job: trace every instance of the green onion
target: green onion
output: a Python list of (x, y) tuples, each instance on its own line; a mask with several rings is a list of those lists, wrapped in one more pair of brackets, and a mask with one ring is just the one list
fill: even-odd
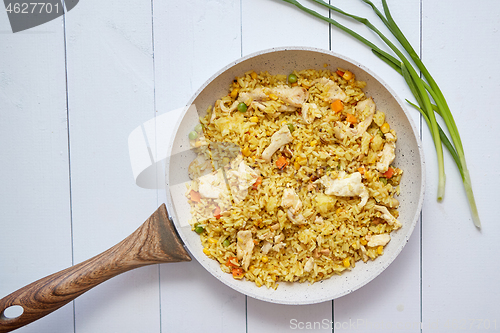
[[(399, 49), (365, 18), (350, 14), (322, 0), (311, 0), (338, 13), (351, 18), (363, 24), (377, 34), (393, 52), (397, 55), (398, 59), (383, 50), (360, 35), (331, 18), (322, 15), (304, 6), (295, 0), (283, 0), (316, 17), (325, 21), (347, 33), (369, 47), (374, 54), (403, 76), (419, 106), (409, 102), (413, 106), (421, 113), (429, 128), (433, 139), (437, 155), (439, 176), (438, 191), (438, 200), (443, 200), (445, 184), (445, 177), (442, 145), (444, 144), (452, 156), (460, 172), (471, 210), (472, 219), (476, 227), (480, 228), (480, 221), (472, 189), (470, 177), (466, 164), (464, 150), (456, 124), (442, 92), (424, 65), (420, 58), (397, 25), (392, 17), (386, 0), (382, 0), (384, 14), (369, 0), (360, 0), (369, 5), (390, 31), (409, 55), (423, 75), (426, 81), (421, 78), (408, 60)], [(452, 140), (451, 142), (437, 122), (434, 112), (442, 117)], [(435, 102), (436, 105), (431, 104), (429, 94)]]
[(294, 126), (292, 123), (288, 123), (287, 126), (291, 134), (295, 129)]

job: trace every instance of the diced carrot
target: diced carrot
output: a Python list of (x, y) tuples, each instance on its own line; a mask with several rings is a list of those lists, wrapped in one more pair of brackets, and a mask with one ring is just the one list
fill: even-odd
[(190, 193), (190, 197), (192, 201), (196, 202), (200, 202), (201, 198), (201, 197), (200, 193), (193, 190), (191, 190)]
[(214, 216), (216, 219), (220, 219), (221, 215), (220, 216), (221, 210), (219, 206), (215, 206), (217, 207), (215, 208), (213, 214), (214, 212)]
[(339, 70), (336, 71), (336, 72), (339, 76), (343, 77), (344, 73), (343, 71)]
[(364, 167), (360, 167), (359, 166), (358, 171), (360, 174), (364, 175), (365, 171), (365, 168)]
[(258, 187), (262, 182), (262, 178), (263, 177), (259, 176), (256, 181), (253, 185), (253, 187), (252, 188), (256, 190)]
[(348, 113), (346, 119), (348, 122), (352, 124), (357, 123), (357, 120), (356, 116), (353, 115)]
[(337, 112), (338, 112), (342, 111), (344, 107), (342, 101), (338, 99), (331, 103), (331, 107), (332, 111)]
[(238, 267), (238, 264), (235, 264), (236, 261), (236, 263), (238, 262), (237, 257), (234, 257), (230, 256), (227, 261), (226, 264), (226, 266), (233, 267)]
[(388, 169), (383, 175), (385, 178), (390, 179), (394, 174), (394, 169), (390, 167)]
[(233, 278), (238, 279), (242, 279), (244, 276), (244, 270), (241, 268), (233, 268), (232, 272)]
[(288, 165), (288, 161), (283, 155), (281, 156), (280, 156), (276, 162), (277, 167), (281, 170), (282, 170)]

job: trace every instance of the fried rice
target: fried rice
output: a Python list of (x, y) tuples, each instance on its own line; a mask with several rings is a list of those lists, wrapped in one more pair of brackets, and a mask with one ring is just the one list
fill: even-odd
[(199, 155), (189, 166), (189, 174), (192, 179), (186, 194), (191, 207), (193, 232), (199, 233), (205, 255), (219, 262), (221, 270), (232, 275), (236, 279), (246, 279), (260, 286), (276, 288), (279, 282), (316, 282), (353, 269), (358, 261), (374, 260), (384, 253), (384, 248), (390, 240), (390, 233), (401, 227), (397, 217), (399, 185), (403, 171), (392, 165), (395, 157), (396, 133), (386, 121), (384, 111), (376, 109), (375, 101), (364, 94), (365, 82), (358, 81), (352, 72), (342, 69), (336, 71), (307, 69), (293, 72), (295, 77), (250, 71), (231, 82), (227, 95), (215, 101), (194, 131), (190, 133), (191, 144)]

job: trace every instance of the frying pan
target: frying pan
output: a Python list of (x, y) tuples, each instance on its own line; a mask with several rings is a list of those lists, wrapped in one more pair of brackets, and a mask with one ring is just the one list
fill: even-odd
[[(167, 194), (167, 203), (163, 204), (131, 235), (108, 250), (86, 261), (44, 278), (18, 290), (0, 300), (0, 332), (8, 332), (41, 318), (71, 301), (88, 290), (113, 277), (129, 270), (152, 264), (192, 260), (190, 254), (215, 277), (230, 287), (246, 295), (269, 302), (284, 304), (311, 304), (338, 298), (363, 286), (380, 274), (399, 254), (407, 242), (415, 226), (422, 206), (425, 184), (424, 158), (417, 132), (401, 101), (384, 82), (364, 66), (336, 53), (312, 48), (291, 47), (269, 49), (244, 57), (226, 66), (208, 80), (194, 95), (187, 104), (196, 106), (187, 108), (176, 125), (168, 150), (168, 158), (165, 169)], [(197, 155), (190, 147), (188, 134), (198, 122), (199, 117), (219, 98), (227, 93), (230, 82), (236, 77), (248, 71), (267, 71), (272, 74), (287, 74), (295, 70), (314, 68), (321, 69), (325, 67), (334, 70), (338, 67), (351, 70), (358, 79), (368, 82), (364, 93), (374, 99), (378, 110), (385, 111), (387, 121), (398, 135), (395, 164), (404, 171), (400, 187), (399, 207), (401, 228), (391, 234), (391, 242), (384, 248), (384, 255), (366, 263), (360, 263), (350, 271), (317, 283), (280, 283), (277, 289), (258, 288), (253, 282), (234, 279), (231, 274), (222, 273), (218, 262), (204, 255), (198, 234), (192, 231), (188, 222), (190, 218), (189, 206), (185, 197), (186, 185), (190, 180), (188, 176), (188, 166)], [(12, 306), (21, 306), (24, 312), (16, 318), (7, 318), (3, 311)]]

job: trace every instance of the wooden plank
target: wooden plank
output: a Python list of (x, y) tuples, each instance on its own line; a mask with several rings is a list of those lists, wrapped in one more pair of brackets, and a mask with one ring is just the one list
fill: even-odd
[(248, 332), (291, 332), (304, 330), (310, 332), (320, 332), (333, 331), (332, 316), (332, 302), (330, 301), (316, 304), (295, 306), (275, 304), (254, 299), (249, 297), (247, 313), (248, 319)]
[[(455, 331), (474, 332), (489, 329), (500, 329), (497, 301), (500, 295), (500, 288), (497, 283), (499, 275), (494, 253), (498, 251), (498, 237), (500, 226), (495, 208), (497, 204), (494, 192), (498, 185), (498, 167), (500, 152), (497, 144), (498, 136), (496, 125), (500, 118), (494, 107), (500, 86), (496, 78), (500, 72), (498, 60), (498, 48), (495, 44), (499, 36), (500, 24), (498, 18), (500, 2), (477, 1), (473, 6), (459, 5), (449, 6), (431, 1), (423, 1), (423, 53), (424, 59), (446, 97), (461, 135), (483, 228), (479, 232), (473, 225), (459, 174), (448, 155), (445, 160), (447, 177), (446, 192), (442, 203), (436, 202), (436, 164), (433, 159), (428, 166), (428, 195), (424, 204), (422, 245), (423, 309), (424, 332), (435, 331)], [(424, 131), (425, 149), (432, 150), (431, 139)]]
[[(420, 332), (420, 229), (418, 223), (408, 243), (395, 261), (379, 277), (357, 291), (334, 301), (334, 320), (336, 327), (349, 330), (364, 330), (372, 332), (394, 332), (403, 330), (410, 332)], [(370, 49), (353, 38), (334, 28), (332, 32), (332, 50), (342, 53), (367, 67), (388, 84), (401, 99), (408, 98), (412, 100), (412, 95), (401, 76), (371, 53)], [(418, 53), (420, 43), (420, 2), (415, 0), (389, 2), (392, 15)], [(367, 18), (387, 36), (391, 35), (373, 12), (370, 7), (360, 2), (344, 1), (335, 1), (336, 6), (348, 12)], [(337, 14), (332, 14), (332, 18), (344, 24), (362, 35), (386, 51), (390, 51), (376, 35), (363, 25), (341, 17)], [(418, 128), (420, 124), (419, 113), (407, 107), (407, 110)], [(373, 2), (382, 10), (381, 1)]]
[[(0, 298), (40, 278), (72, 265), (71, 240), (71, 224), (69, 190), (68, 141), (66, 119), (66, 99), (64, 45), (64, 33), (61, 18), (23, 32), (12, 34), (6, 14), (2, 11), (0, 19), (0, 38), (2, 46), (0, 50), (0, 146), (0, 218), (2, 229), (0, 236), (2, 251), (0, 258)], [(65, 332), (73, 332), (73, 306), (69, 304), (53, 314), (18, 330), (18, 332), (54, 332), (54, 326)]]
[[(154, 116), (154, 94), (151, 3), (110, 1), (105, 3), (94, 1), (81, 2), (67, 16), (68, 89), (69, 95), (74, 246), (75, 263), (80, 262), (112, 246), (130, 234), (144, 222), (157, 208), (157, 196), (155, 191), (142, 189), (136, 186), (133, 178), (128, 151), (128, 136), (132, 130)], [(159, 280), (157, 266), (151, 266), (130, 272), (108, 281), (85, 294), (75, 302), (75, 327), (78, 332), (158, 332), (160, 328)]]
[[(239, 2), (229, 0), (213, 2), (199, 1), (154, 1), (154, 12), (156, 107), (159, 114), (184, 106), (193, 93), (212, 75), (224, 66), (239, 58), (241, 53), (240, 20), (240, 9)], [(162, 265), (160, 269), (161, 277), (161, 313), (162, 331), (167, 332), (196, 331), (232, 332), (245, 332), (246, 327), (245, 316), (245, 296), (229, 288), (214, 278), (198, 262), (194, 261), (189, 263)], [(159, 201), (165, 201), (165, 191), (159, 191)], [(176, 123), (177, 117), (172, 115), (172, 124)], [(158, 130), (173, 130), (173, 127)]]
[[(302, 12), (292, 5), (281, 1), (257, 0), (242, 0), (242, 36), (243, 40), (242, 49), (243, 55), (245, 55), (262, 50), (276, 47), (291, 46), (303, 46), (329, 49), (329, 42), (328, 23), (324, 22)], [(318, 5), (311, 2), (306, 5), (324, 15), (328, 16), (328, 11)]]
[[(276, 1), (260, 0), (242, 1), (242, 9), (243, 55), (274, 47), (285, 46), (304, 46), (329, 49), (329, 29), (328, 24), (306, 15), (287, 3)], [(247, 302), (247, 314), (248, 332), (264, 332), (268, 331), (279, 332), (290, 332), (301, 328), (303, 323), (304, 327), (311, 322), (313, 329), (316, 321), (316, 326), (320, 325), (331, 327), (332, 315), (332, 302), (326, 302), (312, 305), (296, 306), (281, 305), (264, 302), (248, 297)], [(311, 7), (323, 14), (328, 15), (327, 11), (312, 3)]]

